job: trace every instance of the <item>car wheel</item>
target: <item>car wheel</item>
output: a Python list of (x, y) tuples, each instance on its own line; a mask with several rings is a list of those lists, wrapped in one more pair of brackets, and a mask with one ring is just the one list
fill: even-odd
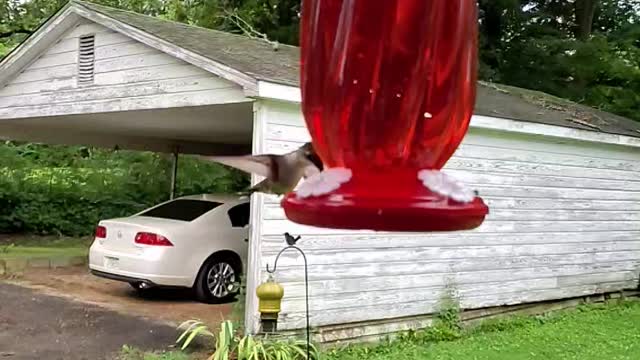
[(200, 271), (195, 284), (195, 290), (198, 300), (207, 303), (216, 304), (230, 302), (236, 297), (239, 291), (239, 284), (241, 272), (241, 268), (237, 262), (227, 257), (218, 256), (210, 259), (204, 264)]

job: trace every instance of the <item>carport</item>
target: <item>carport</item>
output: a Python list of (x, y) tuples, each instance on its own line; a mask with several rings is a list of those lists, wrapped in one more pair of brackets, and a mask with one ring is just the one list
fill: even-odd
[(174, 154), (172, 193), (175, 188), (178, 154), (235, 155), (252, 153), (261, 134), (261, 126), (256, 121), (264, 112), (260, 111), (263, 99), (260, 95), (261, 81), (281, 73), (290, 74), (291, 67), (297, 66), (298, 52), (296, 48), (284, 46), (275, 51), (270, 44), (236, 35), (193, 27), (78, 1), (71, 1), (54, 15), (22, 44), (0, 62), (0, 139), (66, 145), (79, 145)]
[[(248, 100), (236, 103), (162, 108), (139, 110), (78, 114), (10, 119), (0, 122), (0, 136), (7, 140), (13, 140), (52, 144), (93, 146), (114, 149), (122, 149), (168, 153), (172, 153), (172, 175), (170, 193), (172, 199), (175, 194), (177, 173), (179, 169), (178, 154), (227, 155), (247, 154), (251, 152), (252, 126), (252, 103)], [(218, 99), (212, 98), (212, 104)]]
[(72, 0), (0, 63), (0, 139), (160, 152), (174, 153), (174, 178), (177, 168), (177, 154), (229, 155), (250, 153), (252, 149), (255, 105), (259, 81), (297, 61), (297, 49), (285, 46), (275, 52), (269, 44), (237, 35), (197, 28)]

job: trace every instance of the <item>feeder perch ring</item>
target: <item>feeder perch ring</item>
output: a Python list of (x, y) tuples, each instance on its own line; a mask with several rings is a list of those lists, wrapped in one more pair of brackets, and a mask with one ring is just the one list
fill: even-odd
[(441, 171), (435, 170), (421, 170), (418, 174), (418, 178), (426, 188), (436, 193), (462, 203), (471, 203), (475, 198), (475, 192), (467, 188), (459, 181)]
[(310, 197), (315, 197), (328, 194), (340, 188), (341, 185), (351, 180), (353, 174), (350, 169), (342, 168), (331, 168), (313, 175), (307, 178), (299, 187), (296, 192), (298, 198), (302, 199)]

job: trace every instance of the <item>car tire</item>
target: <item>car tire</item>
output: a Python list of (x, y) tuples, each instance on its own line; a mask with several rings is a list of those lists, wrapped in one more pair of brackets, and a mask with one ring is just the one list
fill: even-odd
[(204, 263), (198, 274), (194, 287), (196, 298), (202, 302), (212, 304), (219, 304), (231, 302), (235, 299), (239, 292), (239, 284), (241, 273), (241, 266), (238, 261), (228, 256), (213, 256)]

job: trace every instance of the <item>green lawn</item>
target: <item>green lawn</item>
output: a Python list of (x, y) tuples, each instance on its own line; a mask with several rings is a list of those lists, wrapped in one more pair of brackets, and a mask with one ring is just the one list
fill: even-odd
[[(427, 332), (418, 332), (397, 341), (387, 342), (374, 346), (357, 345), (328, 352), (321, 355), (321, 360), (499, 360), (602, 360), (640, 359), (640, 301), (625, 301), (582, 306), (576, 309), (560, 311), (541, 316), (513, 317), (495, 321), (487, 321), (475, 328), (457, 333), (436, 327)], [(208, 356), (190, 356), (180, 352), (158, 353), (147, 353), (125, 347), (121, 355), (120, 360), (187, 360), (204, 359)], [(433, 339), (452, 337), (459, 337), (452, 341), (434, 341)]]
[(16, 236), (7, 239), (5, 238), (0, 244), (0, 259), (25, 258), (47, 257), (70, 256), (83, 256), (87, 254), (91, 239), (87, 238), (53, 237), (29, 236)]
[(78, 247), (83, 247), (88, 248), (93, 240), (93, 237), (77, 237), (55, 236), (21, 235), (0, 235), (0, 249), (5, 246), (12, 244), (16, 246), (31, 247), (61, 248)]
[(640, 359), (640, 302), (630, 302), (617, 305), (596, 305), (570, 311), (566, 311), (545, 317), (512, 319), (505, 321), (488, 323), (466, 334), (459, 340), (433, 343), (419, 341), (415, 338), (408, 340), (394, 342), (372, 348), (357, 347), (336, 351), (324, 357), (333, 360), (354, 360), (358, 359), (379, 360), (405, 359), (426, 360), (503, 360), (527, 360), (531, 359), (560, 360), (578, 359), (582, 360), (597, 359)]
[(84, 247), (33, 247), (15, 246), (6, 248), (0, 247), (0, 259), (25, 258), (57, 257), (60, 256), (83, 256), (88, 253), (88, 249)]

